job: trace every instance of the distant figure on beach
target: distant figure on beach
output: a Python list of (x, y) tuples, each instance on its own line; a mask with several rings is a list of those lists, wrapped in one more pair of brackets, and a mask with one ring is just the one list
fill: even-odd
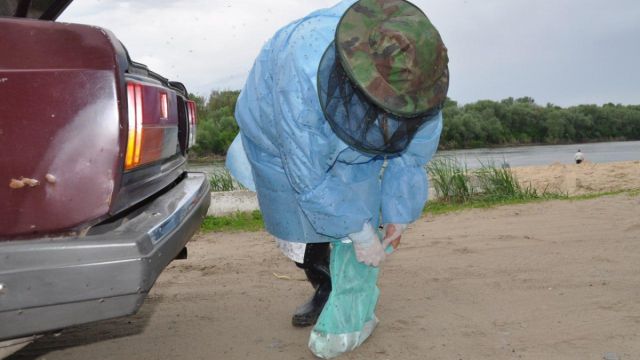
[(584, 155), (579, 148), (577, 152), (574, 156), (574, 157), (576, 164), (581, 164), (584, 160)]

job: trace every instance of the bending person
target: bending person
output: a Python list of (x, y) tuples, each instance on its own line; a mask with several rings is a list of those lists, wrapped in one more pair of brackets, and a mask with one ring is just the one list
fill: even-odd
[[(318, 317), (331, 290), (329, 267), (329, 243), (350, 246), (358, 262), (377, 268), (384, 259), (387, 242), (399, 247), (402, 231), (419, 217), (427, 199), (428, 183), (424, 166), (436, 152), (442, 127), (441, 110), (447, 95), (449, 77), (447, 51), (438, 32), (421, 10), (404, 0), (344, 0), (331, 8), (319, 10), (282, 28), (264, 46), (255, 62), (238, 100), (235, 115), (241, 131), (229, 152), (227, 166), (237, 179), (248, 178), (240, 152), (245, 151), (257, 194), (267, 231), (277, 238), (278, 246), (305, 271), (316, 292), (309, 302), (299, 308), (292, 320), (294, 326), (312, 325)], [(384, 242), (380, 239), (377, 230), (380, 224), (384, 225)]]

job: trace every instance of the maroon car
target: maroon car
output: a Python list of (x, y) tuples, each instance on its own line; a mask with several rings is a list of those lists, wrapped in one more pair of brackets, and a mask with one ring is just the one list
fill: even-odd
[(209, 184), (204, 174), (186, 172), (186, 155), (195, 138), (196, 109), (183, 85), (166, 79), (130, 59), (124, 46), (107, 30), (92, 26), (53, 22), (72, 0), (8, 0), (0, 3), (0, 340), (21, 337), (83, 323), (136, 313), (161, 271), (177, 256), (186, 253), (185, 245), (199, 227), (209, 205)]

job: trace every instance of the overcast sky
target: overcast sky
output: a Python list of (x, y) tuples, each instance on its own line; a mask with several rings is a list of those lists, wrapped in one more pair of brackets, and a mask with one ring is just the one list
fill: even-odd
[[(415, 0), (415, 4), (422, 8), (439, 30), (449, 50), (451, 78), (450, 97), (462, 103), (485, 99), (497, 100), (508, 97), (532, 96), (540, 104), (552, 103), (564, 106), (586, 103), (607, 103), (640, 104), (640, 0)], [(212, 89), (241, 89), (253, 62), (261, 47), (276, 30), (316, 9), (334, 5), (337, 0), (131, 0), (75, 0), (58, 21), (97, 25), (109, 29), (125, 44), (134, 60), (143, 63), (164, 76), (184, 83), (190, 91), (200, 95), (208, 95)]]

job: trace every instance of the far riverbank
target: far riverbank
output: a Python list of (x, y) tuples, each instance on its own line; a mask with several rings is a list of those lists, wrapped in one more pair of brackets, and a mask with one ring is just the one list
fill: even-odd
[[(483, 164), (493, 163), (499, 166), (505, 162), (512, 167), (517, 167), (543, 165), (548, 165), (556, 163), (567, 164), (572, 164), (575, 152), (579, 149), (585, 154), (587, 161), (594, 163), (605, 163), (640, 160), (640, 141), (631, 141), (629, 142), (614, 142), (559, 145), (522, 146), (498, 148), (485, 148), (458, 150), (445, 150), (437, 152), (436, 157), (453, 157), (464, 163), (471, 169), (478, 168)], [(193, 171), (199, 171), (212, 174), (224, 169), (224, 157), (214, 157), (189, 159), (189, 169)]]

